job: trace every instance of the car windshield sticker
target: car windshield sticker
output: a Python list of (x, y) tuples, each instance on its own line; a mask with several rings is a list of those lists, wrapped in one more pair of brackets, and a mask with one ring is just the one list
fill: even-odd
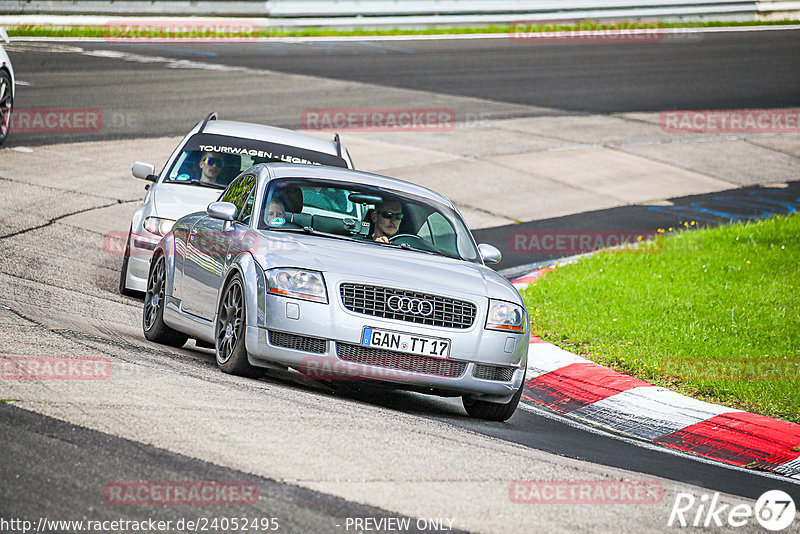
[(269, 225), (272, 226), (281, 226), (285, 224), (287, 220), (281, 217), (275, 217), (269, 220)]
[(207, 134), (196, 134), (184, 146), (185, 151), (193, 151), (213, 152), (221, 154), (246, 155), (256, 160), (260, 163), (277, 162), (318, 165), (326, 165), (347, 168), (347, 162), (342, 158), (334, 155), (282, 144), (226, 136)]
[(175, 178), (176, 181), (187, 181), (191, 180), (190, 174), (182, 173)]

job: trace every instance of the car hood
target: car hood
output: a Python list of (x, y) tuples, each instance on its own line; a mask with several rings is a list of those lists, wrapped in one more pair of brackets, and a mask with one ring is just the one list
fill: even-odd
[(218, 199), (223, 190), (185, 184), (161, 183), (154, 186), (152, 202), (155, 207), (155, 215), (162, 218), (176, 220), (188, 214), (199, 211), (205, 211), (207, 206)]
[(384, 285), (441, 294), (466, 294), (478, 297), (490, 297), (523, 304), (521, 297), (515, 288), (504, 278), (484, 265), (418, 252), (373, 244), (285, 232), (261, 231), (258, 235), (256, 247), (252, 249), (257, 260), (264, 269), (276, 267), (293, 267), (310, 269), (332, 274), (339, 280), (349, 280), (379, 285)]

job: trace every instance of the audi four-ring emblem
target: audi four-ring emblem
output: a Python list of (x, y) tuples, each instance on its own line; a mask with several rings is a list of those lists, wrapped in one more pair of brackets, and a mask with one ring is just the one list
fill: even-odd
[(388, 308), (395, 312), (414, 314), (426, 317), (433, 313), (433, 304), (427, 300), (393, 295), (388, 298), (387, 303)]

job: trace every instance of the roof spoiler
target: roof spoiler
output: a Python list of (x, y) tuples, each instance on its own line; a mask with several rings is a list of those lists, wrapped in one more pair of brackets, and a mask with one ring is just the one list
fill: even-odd
[(337, 155), (341, 158), (342, 156), (342, 148), (339, 133), (335, 134), (334, 139), (333, 141), (336, 147), (337, 151)]
[(201, 125), (198, 133), (202, 133), (204, 130), (209, 121), (216, 120), (217, 120), (217, 112), (212, 112), (208, 114), (208, 115), (204, 120)]

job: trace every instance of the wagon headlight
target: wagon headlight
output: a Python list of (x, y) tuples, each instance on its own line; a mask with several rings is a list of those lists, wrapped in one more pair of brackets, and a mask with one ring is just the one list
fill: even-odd
[(524, 321), (525, 319), (525, 310), (520, 306), (512, 303), (496, 300), (489, 300), (489, 310), (486, 325), (487, 329), (515, 332), (522, 333), (525, 329)]
[(144, 228), (149, 232), (161, 236), (167, 235), (176, 221), (172, 220), (155, 217), (147, 217), (144, 222)]
[(318, 302), (327, 303), (327, 294), (325, 288), (324, 280), (321, 273), (297, 269), (276, 268), (266, 271), (268, 283), (268, 292), (275, 294)]

